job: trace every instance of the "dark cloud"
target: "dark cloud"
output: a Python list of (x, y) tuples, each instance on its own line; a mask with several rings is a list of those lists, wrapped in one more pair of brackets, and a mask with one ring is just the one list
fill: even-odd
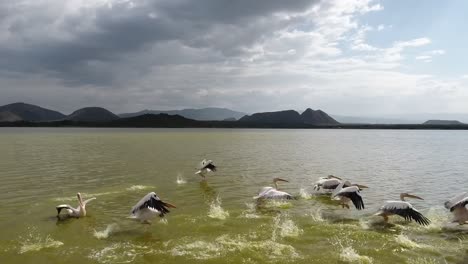
[[(0, 13), (10, 10), (17, 11), (7, 14), (11, 17), (8, 27), (10, 38), (0, 46), (0, 56), (4, 58), (0, 64), (1, 69), (5, 70), (29, 73), (44, 73), (64, 80), (68, 85), (81, 84), (112, 85), (117, 77), (135, 69), (127, 67), (130, 56), (151, 51), (147, 56), (153, 58), (152, 64), (184, 62), (180, 52), (185, 47), (208, 50), (212, 53), (222, 55), (217, 57), (219, 61), (240, 55), (248, 47), (278, 26), (273, 19), (261, 20), (279, 12), (301, 11), (314, 4), (313, 0), (284, 1), (280, 0), (241, 1), (213, 0), (190, 1), (186, 0), (173, 0), (171, 1), (153, 1), (119, 2), (93, 8), (88, 7), (80, 8), (77, 12), (62, 15), (59, 10), (52, 8), (41, 10), (23, 10), (21, 5), (0, 6)], [(162, 43), (175, 43), (173, 51), (154, 49)], [(145, 63), (131, 67), (149, 67)], [(185, 63), (191, 62), (189, 57)]]

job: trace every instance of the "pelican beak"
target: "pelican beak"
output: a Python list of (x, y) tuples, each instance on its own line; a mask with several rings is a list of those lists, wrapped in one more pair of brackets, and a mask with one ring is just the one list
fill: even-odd
[(364, 185), (356, 184), (357, 187), (361, 189), (365, 189), (370, 187)]
[(418, 196), (409, 194), (406, 194), (406, 197), (411, 198), (422, 200), (424, 200), (424, 199)]
[(342, 178), (332, 175), (328, 175), (329, 180), (330, 178), (334, 178), (340, 180), (342, 180)]
[(279, 178), (275, 178), (274, 180), (275, 182), (279, 181), (286, 182), (290, 182), (287, 180)]
[(172, 208), (178, 208), (174, 205), (166, 202), (164, 202), (167, 207)]

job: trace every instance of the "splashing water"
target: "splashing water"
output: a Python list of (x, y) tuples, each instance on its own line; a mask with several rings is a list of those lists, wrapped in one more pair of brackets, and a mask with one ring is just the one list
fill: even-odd
[(421, 245), (414, 241), (413, 241), (405, 235), (403, 234), (401, 234), (395, 237), (395, 241), (401, 246), (408, 249), (415, 249), (419, 248), (428, 247), (425, 245)]
[(32, 227), (33, 228), (28, 228), (28, 234), (26, 238), (20, 237), (21, 242), (21, 246), (19, 250), (20, 255), (27, 252), (38, 251), (39, 251), (46, 248), (56, 248), (61, 246), (65, 243), (52, 239), (49, 234), (45, 237), (41, 237), (36, 228)]
[(229, 212), (225, 210), (221, 207), (221, 200), (219, 196), (210, 204), (209, 212), (208, 213), (208, 217), (216, 219), (225, 220), (228, 216), (229, 218)]
[(300, 236), (303, 232), (303, 230), (298, 227), (291, 219), (289, 219), (287, 214), (283, 214), (285, 215), (280, 215), (276, 216), (273, 220), (273, 230), (272, 234), (273, 234), (272, 240), (275, 241), (276, 239), (276, 234), (277, 236), (276, 230), (278, 230), (281, 237), (296, 237)]
[(176, 183), (180, 185), (183, 184), (187, 183), (185, 179), (184, 179), (180, 173), (177, 175), (177, 178)]
[(260, 218), (260, 214), (259, 216), (256, 212), (256, 207), (255, 209), (256, 204), (254, 203), (245, 203), (245, 204), (247, 207), (248, 208), (244, 211), (242, 213), (240, 217), (252, 219), (256, 218)]
[(110, 234), (111, 234), (117, 230), (118, 230), (118, 225), (115, 223), (108, 225), (105, 230), (99, 231), (94, 230), (94, 234), (93, 232), (94, 237), (98, 238), (99, 239), (103, 239), (108, 238)]
[(299, 191), (299, 196), (303, 199), (311, 199), (312, 197), (312, 196), (305, 188), (301, 188)]
[(325, 220), (322, 215), (322, 209), (319, 207), (315, 207), (311, 209), (309, 215), (314, 222), (325, 222)]
[(373, 259), (367, 256), (363, 256), (358, 254), (355, 249), (350, 246), (346, 247), (343, 247), (341, 250), (340, 255), (340, 259), (345, 262), (354, 263), (360, 263), (364, 264), (366, 263), (370, 264), (373, 263)]
[(88, 258), (92, 259), (101, 263), (107, 264), (108, 263), (131, 263), (135, 260), (137, 256), (142, 255), (146, 253), (150, 253), (152, 251), (148, 247), (144, 246), (140, 246), (127, 242), (123, 243), (115, 243), (109, 246), (99, 250), (93, 250), (88, 256)]

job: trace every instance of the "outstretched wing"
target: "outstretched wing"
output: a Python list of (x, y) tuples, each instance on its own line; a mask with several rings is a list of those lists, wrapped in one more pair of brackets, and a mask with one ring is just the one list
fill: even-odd
[(430, 224), (430, 220), (424, 216), (418, 211), (414, 208), (412, 206), (410, 203), (401, 201), (390, 201), (392, 202), (387, 202), (380, 210), (389, 213), (398, 215), (402, 217), (406, 220), (409, 221), (413, 220), (419, 224), (422, 225), (428, 225)]
[(64, 209), (68, 209), (72, 210), (75, 209), (70, 206), (71, 205), (64, 204), (56, 206), (57, 214), (60, 214), (61, 210)]
[(355, 186), (350, 186), (352, 187), (348, 187), (344, 188), (335, 195), (337, 196), (341, 196), (346, 197), (350, 199), (354, 205), (356, 209), (361, 210), (365, 208), (363, 200), (361, 195), (360, 194), (359, 188)]
[(468, 202), (468, 193), (465, 192), (465, 193), (460, 194), (448, 201), (444, 203), (444, 206), (452, 212), (456, 207), (465, 207)]
[(132, 208), (131, 213), (131, 214), (135, 214), (139, 211), (144, 209), (157, 210), (160, 214), (161, 217), (170, 212), (167, 207), (174, 207), (164, 202), (157, 196), (155, 192), (150, 192), (152, 193), (149, 193), (144, 197)]

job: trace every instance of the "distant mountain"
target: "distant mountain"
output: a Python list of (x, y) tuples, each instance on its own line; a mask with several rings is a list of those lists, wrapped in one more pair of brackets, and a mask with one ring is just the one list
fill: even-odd
[(302, 123), (301, 115), (294, 110), (283, 110), (285, 111), (267, 112), (257, 113), (250, 115), (246, 115), (239, 119), (239, 122), (262, 123), (276, 124), (283, 123), (287, 124), (296, 123), (294, 124)]
[(302, 120), (305, 124), (320, 125), (336, 125), (340, 123), (321, 110), (315, 110), (315, 111), (309, 108), (308, 107), (301, 115)]
[(210, 108), (194, 109), (172, 110), (166, 110), (168, 111), (160, 110), (144, 110), (139, 112), (133, 113), (127, 113), (119, 114), (120, 118), (125, 118), (137, 116), (145, 114), (153, 114), (155, 115), (164, 113), (171, 115), (179, 115), (186, 118), (197, 120), (215, 121), (224, 120), (229, 118), (233, 118), (238, 119), (244, 116), (246, 113), (239, 112), (224, 108), (216, 108), (212, 107)]
[(163, 113), (164, 114), (145, 114), (133, 117), (125, 118), (121, 118), (110, 122), (109, 124), (112, 124), (112, 126), (133, 127), (197, 127), (202, 122), (197, 120), (188, 119), (179, 115), (171, 115)]
[(86, 107), (78, 110), (77, 110), (65, 118), (67, 120), (86, 122), (102, 122), (115, 120), (120, 118), (118, 116), (106, 109), (99, 107)]
[(423, 123), (425, 125), (462, 125), (463, 123), (459, 121), (455, 120), (429, 120)]
[(0, 112), (0, 122), (12, 122), (21, 121), (22, 119), (22, 118), (15, 114), (8, 111), (2, 111), (4, 112)]
[(238, 120), (240, 122), (258, 123), (279, 124), (295, 124), (318, 125), (338, 125), (339, 123), (323, 111), (319, 110), (315, 111), (309, 108), (301, 114), (294, 110), (287, 110), (283, 111), (271, 112), (256, 113), (251, 115), (247, 115)]
[(47, 109), (34, 105), (18, 102), (20, 103), (16, 103), (0, 106), (0, 112), (9, 112), (10, 118), (12, 114), (21, 119), (26, 121), (41, 122), (53, 121), (62, 119), (66, 116), (59, 112)]

